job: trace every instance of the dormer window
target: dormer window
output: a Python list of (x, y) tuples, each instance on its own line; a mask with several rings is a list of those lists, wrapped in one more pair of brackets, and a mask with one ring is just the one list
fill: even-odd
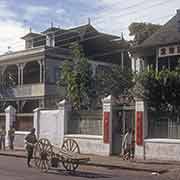
[(46, 46), (53, 47), (55, 46), (55, 38), (54, 34), (47, 34), (46, 37)]
[(26, 45), (25, 43), (26, 49), (33, 48), (33, 40), (26, 40)]

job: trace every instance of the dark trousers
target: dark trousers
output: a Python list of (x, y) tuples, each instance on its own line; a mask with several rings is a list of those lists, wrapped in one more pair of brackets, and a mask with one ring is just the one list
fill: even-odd
[(27, 165), (30, 166), (30, 162), (33, 157), (33, 147), (29, 146), (28, 148), (27, 146)]
[(12, 151), (14, 148), (14, 136), (10, 136), (9, 139), (9, 147)]
[(3, 147), (3, 150), (5, 150), (5, 136), (1, 136), (0, 139), (0, 151)]

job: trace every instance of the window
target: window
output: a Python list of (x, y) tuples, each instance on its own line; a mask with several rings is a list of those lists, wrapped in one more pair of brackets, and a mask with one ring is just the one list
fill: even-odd
[(161, 70), (165, 68), (169, 68), (168, 65), (168, 57), (161, 57), (163, 58), (159, 58), (158, 61), (158, 70)]
[(46, 37), (46, 45), (50, 47), (54, 47), (55, 45), (55, 41), (54, 34), (48, 34)]
[(26, 40), (26, 49), (33, 48), (33, 40)]
[(54, 73), (54, 79), (56, 83), (60, 78), (60, 68), (55, 68)]
[(178, 46), (177, 49), (177, 53), (180, 53), (180, 46)]

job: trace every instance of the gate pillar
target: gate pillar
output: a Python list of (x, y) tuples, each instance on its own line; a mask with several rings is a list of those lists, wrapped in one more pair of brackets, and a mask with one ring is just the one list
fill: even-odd
[(109, 154), (113, 153), (112, 152), (112, 97), (110, 94), (109, 96), (105, 98), (102, 100), (103, 104), (103, 138), (104, 144), (108, 144), (109, 146)]
[(6, 146), (7, 148), (9, 144), (8, 133), (8, 132), (11, 126), (13, 126), (16, 120), (16, 110), (13, 106), (9, 105), (5, 110), (5, 115), (6, 113), (5, 118), (6, 116), (5, 121), (6, 135)]
[(146, 103), (142, 100), (140, 99), (136, 99), (136, 105), (135, 122), (135, 142), (136, 140), (135, 149), (135, 157), (139, 159), (145, 159), (145, 147), (144, 140), (145, 138), (148, 134), (148, 127), (147, 112), (147, 108)]

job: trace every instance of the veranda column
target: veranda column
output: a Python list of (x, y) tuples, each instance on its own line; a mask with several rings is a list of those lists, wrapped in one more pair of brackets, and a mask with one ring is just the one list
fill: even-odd
[(35, 132), (38, 139), (39, 139), (40, 133), (40, 112), (41, 108), (37, 108), (32, 111), (34, 112), (33, 119), (33, 127), (37, 130)]
[(43, 80), (42, 76), (43, 78), (42, 70), (43, 72), (43, 67), (42, 60), (39, 60), (38, 62), (40, 66), (40, 82), (41, 84)]
[(8, 147), (9, 143), (8, 136), (8, 132), (10, 128), (14, 123), (16, 119), (16, 109), (12, 106), (11, 105), (9, 106), (5, 109), (5, 115), (6, 113), (5, 117), (6, 115), (5, 124), (6, 128), (5, 126), (6, 130), (6, 147)]
[(121, 51), (121, 66), (123, 72), (124, 69), (124, 51)]
[(42, 63), (42, 82), (45, 83), (45, 62), (43, 58)]
[(21, 73), (21, 85), (23, 85), (24, 77), (23, 78), (24, 75), (23, 70), (24, 72), (24, 68), (26, 64), (25, 63), (21, 63), (20, 65)]
[(148, 125), (147, 112), (147, 108), (146, 104), (143, 100), (139, 99), (136, 99), (136, 105), (135, 122), (135, 127), (136, 125), (135, 132), (135, 142), (136, 140), (135, 149), (135, 158), (141, 159), (145, 159), (145, 147), (144, 140), (145, 138), (148, 134)]
[(22, 84), (21, 83), (21, 64), (17, 64), (18, 72), (18, 85)]
[(109, 156), (112, 152), (112, 96), (110, 95), (102, 100), (103, 104), (103, 140), (104, 144), (109, 144)]
[(97, 65), (93, 63), (92, 66), (92, 76), (94, 77), (96, 74), (96, 69)]

